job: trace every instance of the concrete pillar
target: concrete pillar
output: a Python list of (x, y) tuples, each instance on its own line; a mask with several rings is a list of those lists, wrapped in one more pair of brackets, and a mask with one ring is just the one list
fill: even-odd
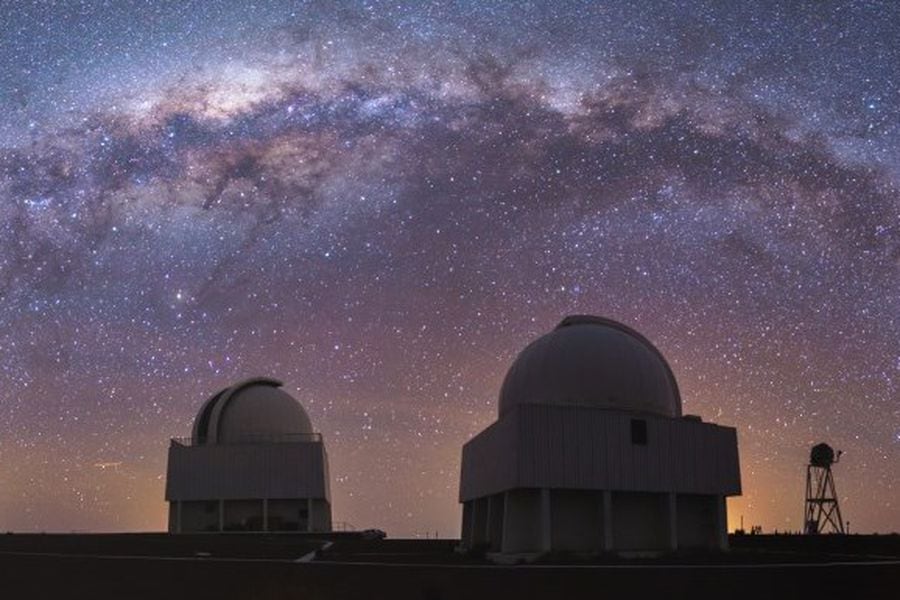
[(472, 500), (471, 519), (469, 526), (469, 533), (472, 547), (474, 547), (480, 543), (480, 540), (478, 536), (478, 530), (477, 525), (478, 519), (478, 515), (480, 511), (481, 503), (478, 498)]
[(717, 546), (719, 550), (728, 550), (727, 518), (726, 505), (726, 497), (721, 495), (715, 497), (716, 509), (716, 526)]
[(472, 513), (473, 507), (473, 503), (471, 500), (462, 503), (462, 520), (460, 537), (462, 546), (469, 548), (473, 546), (472, 533), (472, 525), (473, 517)]
[(219, 517), (218, 529), (220, 532), (224, 531), (224, 527), (225, 515), (224, 505), (225, 501), (220, 498), (219, 503), (218, 517)]
[(503, 493), (503, 506), (502, 527), (500, 551), (505, 553), (508, 552), (509, 546), (509, 533), (510, 521), (509, 516), (510, 510), (510, 495), (508, 491)]
[(609, 552), (613, 550), (614, 544), (613, 534), (612, 501), (612, 492), (605, 489), (602, 493), (602, 507), (603, 513), (602, 517), (603, 529), (603, 550)]
[(314, 515), (313, 513), (314, 507), (312, 498), (307, 498), (307, 532), (313, 532), (313, 519)]
[(262, 499), (262, 523), (263, 531), (268, 531), (268, 499)]
[(677, 507), (677, 495), (673, 492), (667, 493), (668, 507), (668, 544), (669, 550), (674, 551), (678, 550), (678, 530)]
[(493, 496), (487, 496), (487, 517), (485, 521), (484, 540), (490, 545), (492, 544), (491, 533), (492, 513), (494, 509), (493, 502)]
[(552, 530), (550, 488), (541, 488), (540, 512), (541, 518), (541, 550), (548, 553), (552, 547)]

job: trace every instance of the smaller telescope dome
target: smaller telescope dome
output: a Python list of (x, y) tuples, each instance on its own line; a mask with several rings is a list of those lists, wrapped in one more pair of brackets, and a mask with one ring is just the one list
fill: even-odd
[(254, 378), (240, 382), (217, 393), (204, 403), (194, 422), (193, 435), (196, 442), (206, 444), (297, 439), (314, 434), (312, 425), (307, 413), (297, 400), (281, 389), (283, 382), (268, 378)]

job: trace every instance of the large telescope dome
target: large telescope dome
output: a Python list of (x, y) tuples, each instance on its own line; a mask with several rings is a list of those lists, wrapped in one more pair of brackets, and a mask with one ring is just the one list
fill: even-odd
[(516, 358), (506, 376), (500, 392), (499, 411), (501, 416), (518, 404), (569, 404), (658, 414), (670, 417), (681, 417), (681, 400), (674, 375), (661, 353), (643, 336), (625, 325), (606, 318), (579, 315), (566, 317), (554, 330), (531, 343)]
[(253, 378), (238, 383), (222, 390), (207, 400), (196, 417), (193, 428), (193, 437), (196, 443), (210, 444), (261, 441), (295, 440), (313, 434), (312, 424), (307, 413), (297, 400), (281, 389), (282, 381), (268, 378)]

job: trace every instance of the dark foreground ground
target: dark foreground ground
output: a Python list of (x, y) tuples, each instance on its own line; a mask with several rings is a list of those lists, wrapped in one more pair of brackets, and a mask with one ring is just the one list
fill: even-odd
[(0, 535), (0, 598), (79, 598), (102, 599), (186, 598), (309, 599), (352, 598), (438, 599), (623, 598), (700, 599), (713, 598), (770, 600), (784, 598), (900, 598), (900, 536), (824, 536), (816, 539), (791, 536), (749, 536), (732, 538), (732, 552), (720, 557), (691, 555), (639, 560), (598, 557), (573, 564), (573, 557), (558, 556), (532, 566), (492, 566), (475, 556), (455, 555), (453, 541), (395, 540), (367, 541), (349, 536), (335, 536), (329, 548), (310, 555), (329, 540), (301, 535), (218, 534), (170, 536), (159, 534), (87, 535), (18, 535)]

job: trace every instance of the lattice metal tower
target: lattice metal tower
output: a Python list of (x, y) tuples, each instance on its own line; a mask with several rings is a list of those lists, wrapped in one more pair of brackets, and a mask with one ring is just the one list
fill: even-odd
[(831, 466), (837, 463), (842, 453), (838, 451), (836, 456), (834, 451), (828, 444), (820, 443), (813, 447), (810, 454), (810, 461), (807, 468), (805, 510), (804, 521), (806, 534), (833, 533), (845, 534), (844, 523), (842, 519)]

